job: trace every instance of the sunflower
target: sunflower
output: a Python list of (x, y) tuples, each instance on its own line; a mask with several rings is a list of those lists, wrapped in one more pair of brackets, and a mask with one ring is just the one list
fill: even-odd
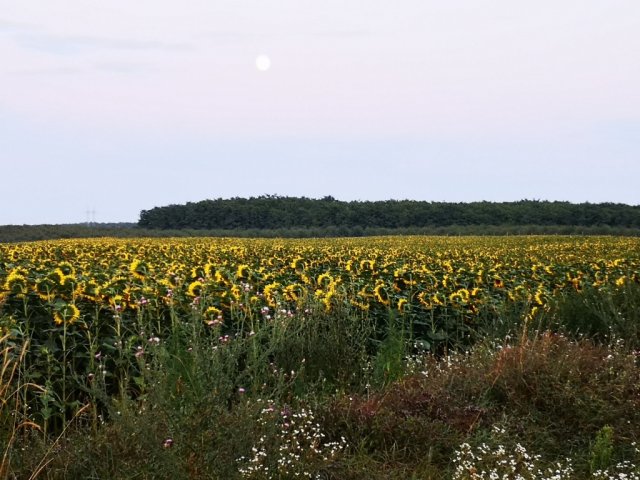
[(77, 321), (80, 317), (80, 312), (78, 308), (73, 304), (64, 304), (63, 306), (58, 308), (54, 313), (54, 320), (55, 324), (59, 325), (66, 324), (71, 325)]
[(243, 297), (243, 289), (238, 285), (233, 285), (230, 290), (231, 295), (236, 299), (234, 300), (241, 300)]
[(345, 269), (346, 271), (354, 274), (357, 273), (357, 268), (354, 263), (354, 261), (353, 259), (349, 259), (346, 263), (345, 265)]
[(449, 295), (449, 300), (452, 304), (457, 305), (467, 305), (470, 295), (468, 290), (463, 288)]
[(100, 297), (100, 285), (94, 280), (87, 280), (81, 284), (80, 289), (79, 295), (84, 299), (91, 301), (97, 302)]
[(58, 269), (62, 272), (63, 276), (75, 276), (76, 271), (74, 267), (69, 262), (63, 261), (65, 262), (61, 262), (58, 266)]
[(297, 302), (302, 295), (303, 297), (305, 290), (303, 286), (297, 283), (293, 283), (285, 287), (284, 292), (285, 299), (291, 302)]
[(273, 282), (265, 286), (263, 293), (265, 298), (270, 306), (274, 307), (277, 305), (276, 300), (277, 291), (281, 286), (281, 284), (277, 282)]
[(536, 292), (534, 296), (534, 300), (537, 305), (541, 306), (545, 304), (546, 302), (546, 298), (545, 293), (543, 289), (539, 287)]
[(539, 307), (538, 306), (534, 306), (530, 309), (532, 310), (527, 314), (526, 319), (528, 321), (532, 320), (537, 316), (539, 311)]
[(436, 293), (437, 294), (432, 295), (431, 300), (432, 305), (444, 305), (444, 299), (440, 294)]
[(215, 326), (223, 324), (223, 314), (222, 310), (214, 306), (210, 306), (205, 310), (204, 315), (204, 319), (205, 323), (210, 326)]
[(11, 272), (6, 279), (3, 289), (11, 293), (16, 294), (20, 297), (25, 295), (29, 292), (28, 282), (26, 276), (17, 269)]
[(204, 267), (200, 266), (196, 266), (191, 268), (191, 274), (190, 274), (192, 279), (197, 279), (202, 278), (206, 276), (206, 272)]
[(187, 292), (189, 296), (196, 297), (200, 296), (202, 292), (203, 286), (202, 282), (201, 282), (197, 280), (192, 282), (191, 282), (188, 287)]
[(231, 283), (229, 279), (227, 274), (218, 270), (216, 270), (215, 275), (214, 275), (216, 283), (220, 284), (221, 285), (230, 285)]
[(54, 298), (55, 294), (56, 283), (50, 277), (45, 277), (38, 280), (35, 285), (35, 291), (40, 298), (41, 299), (48, 302)]
[(351, 304), (352, 305), (356, 307), (360, 310), (365, 312), (369, 311), (370, 305), (367, 303), (352, 299), (350, 302)]
[(318, 287), (320, 288), (325, 287), (329, 285), (333, 282), (333, 278), (329, 275), (330, 274), (326, 272), (319, 275), (316, 282)]
[(249, 274), (249, 266), (245, 264), (242, 264), (237, 267), (236, 275), (236, 279), (247, 279)]
[(303, 257), (299, 256), (296, 256), (292, 261), (290, 267), (298, 272), (302, 271), (305, 267), (305, 263)]
[(402, 298), (398, 300), (397, 307), (398, 312), (405, 312), (407, 308), (408, 301), (406, 298)]
[(382, 304), (386, 306), (390, 306), (390, 300), (388, 295), (384, 286), (384, 284), (380, 283), (375, 286), (374, 291), (374, 296), (377, 301)]
[(214, 306), (211, 306), (206, 309), (204, 313), (206, 317), (215, 319), (222, 315), (222, 310)]
[(139, 259), (134, 259), (132, 263), (131, 263), (129, 267), (129, 271), (133, 277), (141, 281), (145, 281), (149, 274), (149, 267), (146, 263)]
[(108, 297), (108, 301), (111, 307), (117, 312), (121, 311), (126, 309), (127, 305), (127, 304), (123, 296), (119, 294), (118, 294), (111, 297)]
[(366, 271), (373, 272), (375, 269), (375, 260), (362, 260), (360, 263), (360, 270), (362, 271)]
[(330, 291), (326, 292), (322, 301), (325, 307), (325, 311), (328, 312), (331, 310), (333, 298), (337, 295), (334, 289), (330, 289)]
[(210, 278), (214, 277), (215, 273), (215, 264), (209, 262), (205, 265), (204, 269), (205, 277)]
[(427, 308), (431, 308), (432, 306), (429, 295), (429, 292), (425, 291), (421, 291), (417, 296), (419, 303), (423, 306)]

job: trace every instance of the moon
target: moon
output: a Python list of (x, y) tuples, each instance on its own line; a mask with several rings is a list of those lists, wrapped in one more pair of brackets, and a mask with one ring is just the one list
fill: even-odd
[(266, 55), (262, 54), (262, 55), (257, 56), (255, 61), (256, 67), (259, 71), (264, 72), (268, 71), (269, 70), (271, 66), (271, 62), (270, 58)]

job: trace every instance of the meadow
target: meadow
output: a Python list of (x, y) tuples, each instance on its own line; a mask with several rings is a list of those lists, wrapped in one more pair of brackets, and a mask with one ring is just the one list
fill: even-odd
[(151, 238), (141, 239), (82, 239), (0, 244), (0, 454), (0, 478), (333, 478), (340, 479), (403, 478), (640, 478), (640, 353), (640, 238), (536, 236), (486, 237), (440, 237), (408, 236), (328, 239)]

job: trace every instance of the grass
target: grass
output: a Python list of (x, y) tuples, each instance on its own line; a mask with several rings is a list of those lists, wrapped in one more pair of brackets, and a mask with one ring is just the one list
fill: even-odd
[[(196, 313), (188, 318), (172, 317), (171, 330), (158, 337), (153, 332), (154, 319), (141, 316), (136, 324), (114, 330), (112, 351), (94, 351), (80, 363), (45, 365), (41, 350), (35, 356), (29, 337), (10, 330), (0, 338), (0, 439), (3, 446), (0, 479), (28, 478), (163, 479), (233, 478), (414, 479), (552, 478), (639, 478), (640, 373), (637, 321), (640, 292), (633, 284), (623, 294), (603, 292), (561, 293), (537, 324), (523, 320), (520, 312), (502, 314), (499, 333), (484, 332), (471, 347), (452, 344), (435, 354), (422, 350), (410, 327), (393, 315), (382, 332), (378, 324), (344, 306), (328, 314), (321, 305), (309, 305), (295, 312), (272, 310), (266, 318), (238, 317), (237, 330), (225, 334), (219, 325), (207, 325)], [(59, 354), (48, 359), (71, 359), (76, 338), (68, 338)], [(126, 355), (122, 343), (129, 343), (135, 355)]]

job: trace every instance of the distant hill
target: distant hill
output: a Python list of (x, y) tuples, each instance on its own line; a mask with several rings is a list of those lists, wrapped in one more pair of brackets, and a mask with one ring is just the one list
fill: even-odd
[(569, 202), (528, 200), (513, 202), (488, 202), (456, 203), (403, 200), (371, 201), (340, 201), (330, 197), (316, 199), (268, 195), (257, 197), (208, 200), (180, 205), (157, 207), (141, 212), (138, 227), (150, 229), (220, 229), (224, 230), (245, 229), (338, 228), (386, 229), (431, 228), (458, 226), (569, 226), (590, 227), (603, 226), (636, 229), (640, 228), (640, 206), (610, 203), (586, 203), (574, 204)]

